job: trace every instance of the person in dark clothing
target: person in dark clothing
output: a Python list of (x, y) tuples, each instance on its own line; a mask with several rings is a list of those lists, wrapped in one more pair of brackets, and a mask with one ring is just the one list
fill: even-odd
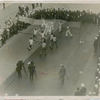
[(80, 96), (80, 88), (78, 86), (77, 89), (74, 95), (76, 96)]
[(80, 90), (80, 96), (86, 96), (87, 90), (84, 83), (82, 83), (81, 86), (82, 88)]
[(42, 7), (42, 3), (40, 3), (40, 7)]
[(35, 4), (32, 4), (32, 10), (35, 9)]
[(29, 11), (29, 7), (27, 6), (26, 6), (26, 9), (25, 9), (28, 15)]
[(19, 62), (15, 65), (17, 66), (16, 69), (17, 72), (18, 74), (19, 79), (22, 75), (21, 73), (22, 67), (22, 61), (17, 61)]
[(3, 9), (5, 9), (5, 3), (3, 3)]
[(61, 68), (58, 74), (59, 74), (59, 77), (61, 81), (61, 84), (64, 84), (64, 79), (66, 75), (68, 79), (69, 79), (66, 72), (66, 69), (65, 69), (63, 64), (59, 65), (61, 66)]
[(31, 62), (28, 67), (28, 68), (30, 75), (30, 80), (34, 81), (33, 80), (34, 74), (36, 78), (36, 71), (35, 67), (36, 67), (34, 63), (35, 62)]

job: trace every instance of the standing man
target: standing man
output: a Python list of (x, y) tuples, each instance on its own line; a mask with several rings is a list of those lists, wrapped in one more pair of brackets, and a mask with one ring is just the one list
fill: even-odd
[(52, 49), (53, 41), (53, 33), (51, 33), (50, 38), (50, 49)]
[(33, 2), (32, 4), (32, 10), (36, 9), (35, 8), (35, 4)]
[(30, 75), (30, 80), (34, 81), (33, 80), (34, 74), (36, 77), (36, 73), (35, 66), (34, 62), (31, 62), (28, 67), (28, 68)]
[(16, 69), (17, 72), (18, 74), (19, 79), (22, 75), (21, 73), (22, 67), (22, 61), (17, 61), (19, 62), (15, 65), (17, 66)]
[(80, 88), (78, 86), (77, 89), (74, 95), (76, 96), (80, 96)]
[(40, 32), (41, 38), (41, 40), (45, 39), (45, 36), (44, 31), (42, 31)]
[(42, 53), (43, 55), (43, 51), (46, 57), (46, 47), (47, 45), (45, 39), (42, 43), (42, 50), (40, 54), (40, 57)]
[(82, 88), (80, 90), (80, 95), (82, 96), (86, 96), (87, 90), (84, 83), (82, 83), (81, 86)]
[(94, 49), (93, 51), (95, 51), (93, 52), (97, 51), (98, 47), (98, 39), (99, 38), (95, 37), (94, 44), (93, 43)]
[(59, 27), (58, 25), (59, 31), (60, 34), (62, 30), (62, 24), (63, 23), (59, 22)]
[(3, 9), (5, 9), (5, 3), (3, 3)]
[(66, 32), (66, 36), (67, 38), (69, 34), (70, 35), (72, 39), (73, 36), (70, 31), (70, 29), (68, 25)]
[(23, 59), (21, 62), (23, 71), (24, 71), (27, 76), (27, 74), (26, 70)]
[(59, 77), (61, 81), (61, 84), (64, 84), (64, 79), (66, 75), (68, 79), (68, 77), (66, 71), (67, 70), (63, 67), (65, 66), (61, 64), (61, 66), (60, 64), (61, 68), (58, 74), (59, 74)]
[(53, 47), (55, 43), (56, 47), (57, 48), (58, 48), (57, 41), (57, 39), (55, 35), (53, 35), (52, 41), (53, 41), (52, 45)]

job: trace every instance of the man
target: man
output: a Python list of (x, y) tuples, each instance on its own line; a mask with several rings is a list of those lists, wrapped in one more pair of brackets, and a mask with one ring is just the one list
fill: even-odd
[(76, 96), (80, 96), (80, 88), (78, 86), (77, 89), (74, 95)]
[(82, 88), (80, 90), (80, 95), (82, 96), (86, 96), (87, 90), (84, 83), (82, 83), (81, 86)]
[(52, 47), (55, 43), (56, 47), (57, 48), (58, 48), (57, 41), (57, 39), (55, 35), (53, 35), (52, 42), (53, 40)]
[(45, 19), (42, 19), (41, 28), (45, 28), (46, 23)]
[(34, 62), (31, 62), (28, 67), (28, 68), (30, 75), (30, 80), (34, 81), (33, 80), (34, 74), (36, 77), (36, 73), (35, 66)]
[(54, 24), (55, 23), (51, 22), (51, 30), (54, 31)]
[(51, 33), (50, 38), (50, 49), (52, 49), (53, 41), (53, 33)]
[(5, 9), (5, 3), (3, 3), (3, 9)]
[(35, 8), (35, 4), (32, 3), (32, 10), (36, 9)]
[(73, 36), (70, 31), (70, 29), (68, 25), (66, 32), (66, 36), (67, 38), (69, 34), (70, 35), (72, 39)]
[(48, 34), (51, 35), (51, 27), (49, 26), (48, 30)]
[(44, 31), (42, 31), (40, 32), (41, 38), (41, 40), (46, 38), (45, 37)]
[(42, 53), (43, 55), (43, 51), (46, 57), (46, 44), (47, 46), (45, 39), (42, 43), (42, 50), (40, 54), (40, 57)]
[(30, 51), (31, 50), (34, 43), (33, 39), (30, 37), (29, 42), (29, 47), (27, 49)]
[(29, 12), (29, 7), (27, 5), (25, 9), (28, 15)]
[(19, 79), (22, 75), (21, 73), (22, 67), (22, 62), (21, 61), (17, 61), (19, 62), (15, 65), (17, 66), (16, 69), (17, 72), (18, 74)]
[(59, 22), (59, 27), (58, 25), (59, 31), (60, 34), (62, 30), (62, 24), (63, 23)]
[(37, 38), (37, 29), (34, 29), (33, 38), (33, 40), (36, 42), (35, 38), (36, 40)]
[(21, 62), (23, 70), (27, 76), (27, 74), (26, 70), (23, 59)]
[(93, 43), (94, 49), (93, 51), (95, 51), (93, 52), (97, 51), (98, 47), (98, 41), (97, 37), (95, 37), (94, 44)]
[(40, 3), (40, 7), (42, 8), (42, 3)]
[(61, 84), (64, 84), (64, 79), (66, 75), (68, 78), (66, 71), (66, 69), (65, 69), (63, 64), (59, 65), (61, 66), (61, 68), (58, 74), (61, 75), (59, 77), (61, 81)]

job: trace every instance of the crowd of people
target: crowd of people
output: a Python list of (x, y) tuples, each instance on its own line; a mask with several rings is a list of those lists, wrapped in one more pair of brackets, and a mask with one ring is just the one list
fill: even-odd
[(94, 89), (96, 95), (99, 95), (100, 93), (99, 94), (100, 90), (99, 92), (100, 87), (99, 89), (100, 83), (100, 56), (97, 63), (97, 68), (95, 74), (95, 79), (96, 77)]
[(31, 18), (36, 19), (57, 19), (64, 20), (70, 22), (68, 21), (73, 21), (77, 22), (79, 21), (83, 23), (89, 23), (98, 24), (100, 27), (100, 13), (92, 13), (94, 12), (87, 10), (86, 12), (85, 10), (81, 11), (78, 10), (74, 11), (63, 8), (44, 8), (42, 7), (42, 3), (37, 3), (35, 4), (36, 3), (32, 4), (32, 11), (29, 11), (29, 7), (24, 5), (20, 5), (19, 8), (19, 13), (18, 11), (17, 15), (21, 15), (22, 16)]
[(4, 28), (1, 26), (0, 27), (0, 47), (2, 47), (6, 42), (8, 40), (14, 35), (18, 34), (18, 31), (21, 31), (22, 29), (26, 29), (26, 27), (30, 24), (22, 22), (18, 19), (18, 18), (16, 15), (15, 19), (13, 19), (10, 17), (5, 21)]
[(81, 21), (83, 23), (88, 23), (99, 24), (100, 26), (100, 22), (99, 13), (98, 14), (88, 11), (90, 10), (87, 11), (83, 10), (82, 12), (78, 10), (76, 11), (67, 10), (63, 8), (64, 9), (57, 8), (59, 9), (55, 8), (43, 8), (41, 9), (42, 8), (35, 10), (34, 11), (30, 13), (28, 17), (31, 18), (36, 19), (40, 19), (44, 18), (45, 19), (57, 19), (64, 20), (69, 22), (70, 21), (75, 21), (76, 22)]

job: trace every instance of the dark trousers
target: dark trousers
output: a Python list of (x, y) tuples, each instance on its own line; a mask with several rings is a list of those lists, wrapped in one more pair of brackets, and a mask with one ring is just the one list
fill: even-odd
[(35, 74), (31, 73), (30, 74), (30, 80), (33, 80), (33, 75)]
[(64, 76), (60, 76), (61, 84), (64, 84), (64, 80), (65, 76), (63, 75)]
[(18, 75), (18, 77), (21, 77), (22, 76), (21, 71), (17, 71)]

